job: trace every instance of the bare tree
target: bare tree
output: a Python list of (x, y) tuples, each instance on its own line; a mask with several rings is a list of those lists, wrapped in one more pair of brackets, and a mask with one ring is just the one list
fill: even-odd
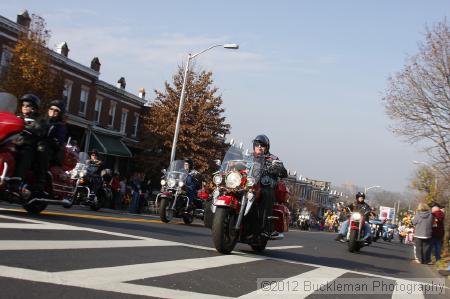
[[(414, 143), (423, 142), (426, 146), (426, 150), (435, 162), (442, 175), (442, 180), (448, 180), (450, 172), (450, 50), (450, 32), (448, 23), (445, 18), (442, 22), (438, 22), (431, 29), (426, 27), (425, 41), (419, 44), (419, 53), (409, 59), (402, 70), (389, 78), (389, 86), (383, 99), (387, 113), (391, 119), (395, 121), (393, 132), (404, 138), (407, 142)], [(450, 221), (447, 214), (446, 228), (446, 243), (448, 252), (448, 241)], [(450, 199), (446, 198), (447, 212), (450, 211)]]

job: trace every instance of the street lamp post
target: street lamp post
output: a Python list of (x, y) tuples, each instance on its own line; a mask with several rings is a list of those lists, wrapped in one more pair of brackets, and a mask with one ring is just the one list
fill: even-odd
[(367, 191), (374, 188), (381, 188), (381, 186), (376, 185), (374, 186), (370, 186), (372, 187), (365, 188), (365, 192), (364, 192), (367, 196)]
[(180, 97), (179, 106), (177, 117), (174, 137), (172, 145), (171, 155), (170, 162), (172, 162), (175, 158), (176, 147), (179, 133), (179, 128), (182, 110), (184, 101), (187, 78), (189, 67), (190, 61), (197, 56), (203, 53), (216, 47), (218, 47), (222, 46), (227, 49), (237, 49), (240, 47), (236, 44), (216, 44), (218, 45), (213, 45), (195, 54), (188, 54), (188, 59), (185, 68), (182, 89)]

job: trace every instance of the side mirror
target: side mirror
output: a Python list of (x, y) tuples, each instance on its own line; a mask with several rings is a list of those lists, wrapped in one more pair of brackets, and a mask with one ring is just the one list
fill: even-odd
[(212, 161), (218, 166), (222, 165), (221, 164), (221, 160), (217, 159)]

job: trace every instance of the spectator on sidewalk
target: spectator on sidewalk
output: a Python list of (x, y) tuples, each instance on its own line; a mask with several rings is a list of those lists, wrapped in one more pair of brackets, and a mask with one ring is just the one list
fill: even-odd
[(130, 213), (134, 213), (136, 214), (140, 213), (140, 198), (142, 191), (141, 187), (142, 183), (141, 174), (139, 173), (135, 173), (129, 184), (132, 190), (132, 196), (130, 205), (129, 210)]
[(431, 214), (430, 207), (425, 203), (420, 203), (418, 206), (417, 211), (412, 223), (415, 227), (415, 252), (416, 262), (424, 264), (431, 264), (431, 245), (432, 233), (433, 215)]
[(444, 218), (445, 216), (441, 209), (439, 205), (435, 203), (436, 204), (432, 204), (432, 214), (434, 218), (433, 220), (432, 229), (432, 253), (434, 254), (436, 261), (440, 260), (441, 258), (441, 249), (443, 244), (444, 232)]
[(120, 189), (121, 191), (120, 182), (120, 176), (118, 172), (114, 173), (113, 177), (111, 181), (112, 197), (110, 205), (111, 210), (112, 209), (120, 209), (121, 200), (120, 197)]

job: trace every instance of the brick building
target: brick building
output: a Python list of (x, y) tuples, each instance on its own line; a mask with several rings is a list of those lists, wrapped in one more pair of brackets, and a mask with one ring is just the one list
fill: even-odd
[[(120, 78), (115, 86), (99, 79), (101, 64), (97, 57), (93, 58), (89, 67), (83, 65), (69, 58), (69, 46), (64, 42), (57, 46), (55, 51), (49, 49), (53, 68), (64, 75), (64, 89), (62, 97), (66, 103), (66, 113), (68, 132), (68, 137), (77, 141), (82, 151), (88, 151), (94, 148), (98, 149), (108, 168), (125, 173), (130, 171), (130, 159), (136, 151), (136, 146), (139, 141), (139, 129), (141, 116), (143, 112), (145, 102), (145, 90), (141, 89), (138, 97), (125, 90), (126, 86), (125, 78)], [(29, 28), (31, 19), (27, 11), (17, 16), (16, 23), (0, 15), (0, 80), (3, 76), (8, 66), (12, 51), (20, 33), (25, 31)]]

